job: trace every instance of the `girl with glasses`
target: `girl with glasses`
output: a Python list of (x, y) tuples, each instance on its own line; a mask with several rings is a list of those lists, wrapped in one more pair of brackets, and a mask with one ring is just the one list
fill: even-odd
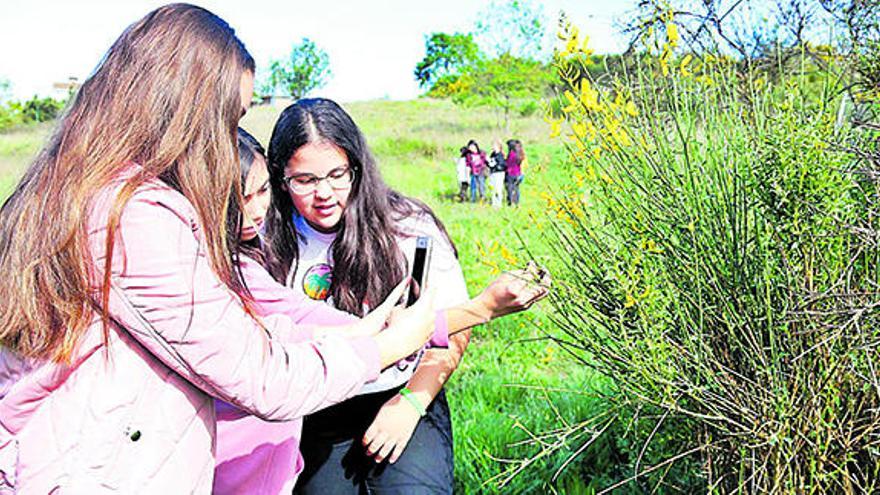
[[(436, 307), (449, 308), (450, 329), (473, 325), (526, 307), (546, 293), (546, 288), (531, 288), (520, 293), (522, 304), (508, 305), (516, 291), (505, 289), (505, 297), (494, 297), (492, 286), (474, 300), (470, 301), (454, 247), (442, 224), (425, 204), (390, 189), (383, 181), (362, 133), (348, 114), (333, 101), (321, 98), (300, 100), (283, 111), (274, 128), (269, 149), (269, 171), (273, 202), (267, 217), (265, 247), (267, 264), (275, 277), (299, 293), (359, 316), (385, 298), (398, 278), (409, 273), (418, 236), (432, 239), (433, 250), (428, 271), (428, 287), (437, 290)], [(464, 332), (449, 339), (448, 348), (434, 348), (418, 352), (383, 371), (377, 380), (364, 387), (358, 396), (305, 418), (302, 447), (306, 465), (296, 492), (305, 494), (373, 492), (451, 493), (453, 482), (453, 455), (449, 411), (442, 388), (458, 364), (470, 337)], [(467, 326), (457, 324), (462, 315), (472, 320)], [(519, 277), (537, 276), (527, 271)]]

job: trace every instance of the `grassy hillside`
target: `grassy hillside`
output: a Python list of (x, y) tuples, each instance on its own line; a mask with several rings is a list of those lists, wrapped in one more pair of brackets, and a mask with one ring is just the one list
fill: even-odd
[[(493, 277), (494, 263), (503, 269), (510, 266), (510, 255), (506, 261), (500, 252), (502, 245), (524, 264), (521, 238), (539, 261), (553, 266), (537, 242), (544, 208), (539, 193), (567, 180), (561, 164), (562, 151), (557, 143), (549, 144), (549, 128), (539, 116), (512, 121), (510, 134), (497, 131), (495, 115), (485, 110), (461, 109), (446, 102), (423, 100), (404, 102), (367, 102), (345, 105), (364, 132), (387, 181), (402, 192), (427, 202), (444, 222), (458, 248), (465, 275), (472, 293), (476, 293)], [(564, 459), (564, 454), (538, 459), (526, 474), (515, 478), (503, 488), (497, 485), (507, 471), (517, 466), (504, 460), (538, 454), (539, 447), (517, 444), (530, 438), (530, 432), (540, 432), (577, 419), (594, 403), (583, 395), (599, 387), (592, 376), (563, 355), (542, 336), (542, 308), (537, 306), (529, 315), (509, 317), (476, 330), (465, 359), (448, 386), (455, 436), (457, 493), (495, 492), (519, 493), (548, 490), (548, 482)], [(530, 165), (522, 191), (523, 200), (520, 209), (495, 209), (486, 205), (458, 204), (451, 199), (457, 191), (454, 163), (459, 148), (472, 138), (488, 149), (494, 139), (520, 138), (524, 143)], [(35, 127), (0, 135), (0, 192), (5, 198), (30, 157), (36, 152), (50, 130), (46, 127)], [(587, 455), (569, 467), (552, 485), (563, 492), (580, 492), (597, 459)], [(263, 106), (252, 109), (241, 123), (266, 145), (280, 106)]]

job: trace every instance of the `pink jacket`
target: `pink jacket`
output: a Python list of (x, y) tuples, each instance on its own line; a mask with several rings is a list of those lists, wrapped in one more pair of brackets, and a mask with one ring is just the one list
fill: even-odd
[[(181, 195), (157, 180), (140, 188), (124, 208), (113, 260), (109, 312), (112, 316), (107, 347), (102, 343), (100, 319), (95, 318), (68, 364), (27, 361), (0, 349), (0, 490), (24, 493), (210, 493), (213, 484), (215, 432), (215, 397), (260, 418), (277, 421), (291, 420), (352, 395), (379, 373), (378, 349), (373, 339), (352, 340), (329, 337), (316, 341), (293, 343), (279, 337), (292, 335), (294, 325), (288, 315), (276, 314), (262, 317), (263, 327), (250, 317), (210, 268), (193, 206)], [(116, 187), (107, 187), (94, 200), (89, 221), (89, 241), (95, 267), (103, 267), (105, 225)]]
[[(217, 423), (216, 464), (213, 493), (217, 495), (250, 494), (292, 494), (295, 482), (303, 467), (303, 458), (299, 448), (302, 426), (302, 419), (285, 422), (266, 421), (246, 413), (222, 401), (217, 401)], [(284, 314), (296, 323), (316, 325), (342, 325), (359, 320), (354, 316), (335, 309), (323, 302), (310, 299), (277, 283), (262, 266), (250, 259), (243, 257), (241, 266), (244, 277), (250, 291), (257, 303), (259, 315)], [(312, 334), (308, 327), (302, 327), (284, 337), (289, 342), (302, 342), (311, 338)]]

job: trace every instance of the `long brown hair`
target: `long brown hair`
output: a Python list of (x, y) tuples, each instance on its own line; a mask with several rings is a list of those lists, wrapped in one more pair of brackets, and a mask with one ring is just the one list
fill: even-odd
[[(107, 340), (107, 309), (113, 246), (122, 209), (135, 190), (147, 181), (159, 178), (183, 194), (195, 206), (211, 265), (221, 281), (238, 294), (245, 294), (243, 282), (236, 272), (225, 229), (229, 201), (241, 201), (241, 187), (237, 165), (236, 128), (242, 112), (240, 90), (242, 74), (254, 71), (254, 61), (227, 23), (203, 8), (185, 4), (171, 4), (154, 10), (124, 30), (69, 105), (48, 142), (27, 170), (13, 193), (0, 210), (0, 271), (6, 279), (0, 286), (0, 344), (27, 358), (67, 359), (97, 313), (102, 315)], [(93, 266), (86, 225), (93, 196), (134, 163), (141, 165), (121, 189), (108, 216), (105, 260), (102, 273)], [(93, 281), (102, 276), (100, 300), (96, 300)]]

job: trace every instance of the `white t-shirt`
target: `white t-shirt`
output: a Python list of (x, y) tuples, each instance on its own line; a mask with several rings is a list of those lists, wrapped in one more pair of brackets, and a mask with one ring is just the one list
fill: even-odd
[[(404, 233), (397, 243), (407, 262), (406, 274), (413, 261), (417, 237), (426, 236), (432, 238), (432, 249), (425, 286), (437, 288), (435, 305), (437, 309), (444, 309), (466, 302), (469, 298), (461, 267), (449, 243), (429, 216), (421, 215), (414, 218), (406, 218), (400, 222), (399, 227)], [(299, 262), (292, 267), (287, 280), (287, 285), (311, 298), (332, 304), (329, 292), (332, 281), (333, 262), (330, 247), (337, 234), (319, 232), (312, 227), (299, 215), (295, 215), (294, 221), (298, 234)], [(411, 378), (424, 349), (383, 370), (378, 379), (365, 385), (360, 393), (371, 393), (391, 389), (404, 384)]]
[(470, 181), (470, 171), (467, 165), (466, 157), (461, 157), (456, 160), (456, 169), (457, 177), (458, 181), (466, 183)]

